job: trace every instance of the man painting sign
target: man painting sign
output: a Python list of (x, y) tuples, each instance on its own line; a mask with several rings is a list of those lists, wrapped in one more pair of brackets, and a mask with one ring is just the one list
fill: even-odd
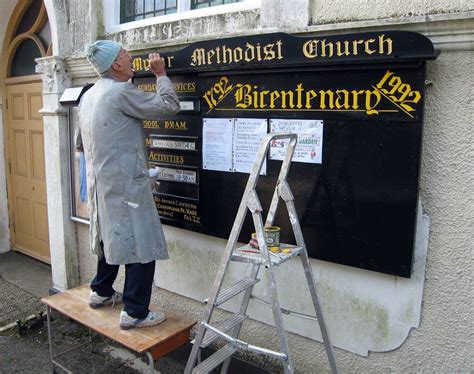
[[(100, 77), (93, 87), (85, 93), (80, 102), (78, 127), (75, 132), (76, 148), (84, 152), (87, 167), (88, 207), (90, 222), (90, 244), (92, 250), (99, 258), (96, 276), (91, 283), (90, 306), (96, 308), (122, 301), (124, 305), (120, 317), (120, 328), (125, 329), (156, 325), (165, 319), (163, 312), (153, 312), (149, 310), (156, 260), (168, 259), (166, 243), (157, 210), (154, 203), (150, 180), (152, 169), (148, 170), (142, 121), (146, 119), (169, 117), (179, 112), (179, 101), (165, 70), (164, 60), (156, 53), (149, 54), (150, 68), (156, 77), (157, 92), (141, 92), (129, 81), (133, 74), (130, 55), (118, 43), (107, 40), (100, 40), (86, 47), (87, 59)], [(113, 285), (120, 265), (125, 265), (125, 280), (123, 296), (114, 290)]]

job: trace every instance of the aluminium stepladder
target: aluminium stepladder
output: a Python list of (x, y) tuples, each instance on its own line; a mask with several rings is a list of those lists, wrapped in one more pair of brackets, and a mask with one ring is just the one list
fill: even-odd
[[(222, 364), (221, 373), (226, 373), (232, 356), (238, 349), (245, 350), (274, 357), (282, 361), (285, 374), (295, 372), (289, 353), (288, 344), (282, 314), (289, 314), (318, 321), (332, 373), (338, 373), (333, 350), (324, 320), (316, 290), (315, 283), (296, 209), (293, 196), (286, 179), (297, 142), (297, 134), (281, 134), (267, 134), (262, 141), (252, 171), (250, 175), (226, 246), (216, 276), (213, 287), (194, 340), (193, 345), (185, 370), (185, 374), (208, 373)], [(296, 256), (300, 256), (315, 311), (316, 317), (288, 310), (280, 306), (273, 268)], [(246, 312), (251, 298), (271, 306), (281, 352), (278, 352), (249, 344), (238, 339), (243, 322), (247, 317)], [(282, 139), (289, 139), (286, 155), (282, 164), (264, 227), (262, 217), (262, 208), (256, 192), (256, 186), (261, 169), (271, 142)], [(285, 203), (296, 242), (296, 246), (284, 244), (280, 246), (289, 249), (289, 253), (274, 253), (269, 250), (265, 241), (264, 228), (273, 225), (280, 197)], [(236, 249), (237, 242), (248, 208), (251, 212), (260, 251), (250, 252), (251, 247), (247, 245)], [(243, 292), (243, 297), (238, 311), (222, 322), (211, 325), (210, 321), (215, 308)], [(249, 274), (229, 287), (222, 289), (223, 282), (230, 260), (252, 264)], [(252, 294), (253, 287), (259, 281), (257, 277), (261, 266), (263, 266), (269, 302)], [(200, 361), (200, 349), (208, 346), (219, 338), (225, 339), (228, 343), (196, 366), (196, 360)]]

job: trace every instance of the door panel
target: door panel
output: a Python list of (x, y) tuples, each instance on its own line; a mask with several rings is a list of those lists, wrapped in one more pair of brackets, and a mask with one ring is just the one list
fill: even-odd
[(42, 97), (41, 92), (37, 93), (28, 93), (28, 119), (32, 120), (41, 121), (42, 121), (42, 119), (39, 113), (39, 111), (42, 107)]
[(13, 162), (15, 166), (14, 171), (17, 176), (23, 176), (27, 177), (27, 163), (26, 140), (26, 136), (24, 130), (13, 130)]
[(44, 181), (45, 179), (44, 149), (44, 145), (43, 132), (35, 131), (31, 131), (30, 136), (30, 142), (32, 150), (32, 177), (36, 179), (40, 179)]
[(24, 99), (23, 94), (13, 93), (10, 100), (11, 104), (11, 108), (12, 118), (16, 120), (23, 120), (24, 118)]
[(42, 118), (38, 111), (42, 106), (41, 82), (17, 85), (7, 86), (8, 110), (8, 126), (9, 162), (11, 166), (10, 180), (9, 184), (11, 189), (9, 199), (13, 224), (12, 242), (14, 248), (43, 261), (50, 262), (48, 222), (47, 209), (45, 167), (44, 152), (44, 135)]

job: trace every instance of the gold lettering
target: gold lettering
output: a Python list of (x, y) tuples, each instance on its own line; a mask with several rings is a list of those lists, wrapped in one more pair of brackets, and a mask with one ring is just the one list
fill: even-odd
[[(395, 76), (389, 81), (389, 85), (392, 87), (390, 91), (388, 91), (389, 96), (390, 95), (393, 95), (398, 89), (402, 82), (400, 77), (396, 76)], [(391, 99), (395, 99), (395, 97), (391, 97)]]
[(247, 47), (244, 54), (244, 60), (247, 62), (249, 62), (255, 59), (255, 53), (254, 46), (248, 43), (246, 43), (246, 47)]
[(212, 63), (212, 58), (215, 54), (215, 51), (213, 50), (209, 50), (207, 53), (207, 62), (210, 66)]
[[(408, 115), (413, 118), (413, 117), (409, 112), (416, 111), (412, 105), (413, 104), (417, 104), (421, 98), (421, 92), (412, 90), (412, 89), (410, 84), (402, 83), (401, 77), (393, 75), (395, 74), (387, 70), (385, 74), (374, 88), (379, 92), (386, 96), (391, 102), (398, 106)], [(412, 100), (407, 100), (408, 97)]]
[(156, 92), (156, 84), (142, 84), (137, 86), (138, 89), (144, 92)]
[(141, 71), (143, 67), (142, 63), (142, 59), (138, 57), (133, 59), (132, 67), (134, 71)]
[[(327, 42), (327, 44), (325, 39), (324, 38), (321, 42), (321, 57), (329, 57), (329, 58), (333, 56), (333, 43), (331, 42)], [(326, 54), (326, 48), (328, 48), (328, 54)]]
[(270, 94), (270, 103), (269, 107), (273, 109), (275, 108), (275, 102), (279, 97), (280, 99), (280, 94), (276, 91), (272, 91)]
[(334, 93), (330, 90), (325, 90), (327, 91), (321, 90), (319, 91), (320, 101), (320, 108), (324, 109), (327, 107), (326, 104), (326, 95), (329, 99), (329, 101), (328, 105), (330, 109), (333, 109), (334, 107)]
[(317, 46), (319, 42), (319, 40), (310, 40), (303, 44), (303, 54), (308, 58), (314, 58), (318, 56), (317, 50)]
[(170, 155), (162, 154), (155, 152), (151, 151), (149, 155), (149, 161), (163, 162), (167, 163), (180, 164), (184, 164), (184, 156)]
[(274, 44), (266, 44), (268, 45), (264, 46), (263, 50), (265, 57), (264, 55), (264, 60), (273, 60), (275, 57), (275, 53), (273, 49), (274, 48)]
[(155, 120), (144, 120), (143, 123), (143, 128), (152, 129), (157, 129), (161, 128), (159, 122)]
[(223, 63), (229, 63), (229, 65), (232, 61), (233, 53), (232, 54), (232, 49), (228, 48), (224, 45), (222, 46), (223, 58)]
[(193, 66), (200, 66), (204, 64), (205, 64), (205, 50), (202, 48), (198, 48), (194, 50), (192, 55), (191, 56), (191, 61), (190, 65)]
[(369, 54), (370, 55), (376, 52), (377, 51), (369, 48), (369, 44), (373, 43), (374, 41), (375, 43), (375, 39), (369, 39), (364, 42), (365, 46), (365, 53)]
[(175, 121), (169, 120), (171, 121), (164, 121), (164, 128), (166, 129), (179, 130), (184, 131), (188, 130), (188, 128), (187, 121)]
[(365, 91), (363, 90), (353, 90), (351, 91), (352, 95), (352, 102), (353, 102), (352, 107), (355, 111), (356, 110), (359, 108), (358, 102), (359, 100), (358, 95), (361, 95), (365, 93)]
[[(379, 114), (379, 112), (375, 109), (380, 102), (381, 98), (381, 93), (377, 90), (375, 89), (371, 91), (367, 90), (365, 91), (366, 95), (365, 105), (366, 113), (369, 115), (375, 114)], [(376, 99), (374, 100), (376, 101), (372, 102), (372, 98)]]
[(218, 47), (220, 46), (216, 47), (217, 63), (218, 64), (222, 63), (221, 62), (220, 53), (220, 47)]
[(385, 74), (379, 82), (377, 83), (376, 87), (380, 89), (383, 87), (387, 79), (394, 74), (394, 73), (387, 70)]
[(259, 108), (263, 109), (264, 108), (268, 105), (265, 104), (265, 96), (271, 91), (265, 90), (264, 90), (260, 92), (260, 103)]
[(190, 65), (196, 67), (205, 65), (238, 63), (242, 61), (249, 62), (255, 61), (260, 62), (263, 60), (272, 60), (276, 58), (280, 60), (284, 58), (283, 53), (283, 42), (279, 40), (274, 43), (270, 43), (262, 46), (258, 43), (254, 45), (247, 42), (244, 47), (238, 46), (234, 48), (227, 47), (226, 45), (218, 46), (212, 49), (207, 50), (204, 48), (197, 48), (192, 52)]
[(241, 48), (240, 47), (236, 47), (233, 52), (234, 61), (232, 61), (236, 63), (239, 62), (243, 59), (243, 52)]
[[(391, 38), (385, 38), (385, 35), (383, 34), (379, 36), (379, 54), (384, 54), (391, 55), (392, 53), (392, 42)], [(384, 44), (386, 44), (387, 48), (387, 52), (385, 54), (384, 49)]]
[(358, 46), (359, 44), (363, 44), (364, 42), (364, 40), (354, 40), (353, 43), (353, 52), (352, 50), (353, 55), (358, 55)]
[[(291, 91), (282, 91), (284, 90), (280, 91), (281, 97), (281, 108), (286, 109), (287, 107), (287, 106), (292, 109), (293, 108), (294, 108), (293, 96), (293, 92)], [(287, 96), (289, 99), (288, 104), (287, 101)]]
[(417, 104), (421, 98), (421, 95), (419, 91), (410, 91), (408, 95), (409, 98), (411, 98), (411, 100), (404, 100), (404, 101), (400, 103), (400, 106), (408, 112), (411, 112), (416, 110), (408, 103)]
[[(228, 84), (228, 77), (221, 77), (219, 82), (215, 84), (212, 88), (205, 93), (203, 97), (207, 102), (210, 109), (213, 109), (220, 101), (224, 99), (227, 94), (235, 88), (232, 84)], [(214, 93), (219, 95), (217, 99), (214, 97)]]
[(303, 108), (302, 107), (302, 91), (303, 93), (302, 83), (298, 84), (296, 89), (297, 95), (297, 103), (296, 107), (299, 109)]
[(152, 142), (151, 143), (151, 139), (147, 138), (145, 140), (145, 146), (149, 146), (147, 147), (151, 146)]
[(402, 94), (401, 95), (398, 99), (398, 101), (403, 102), (408, 95), (412, 92), (411, 85), (409, 84), (401, 83), (399, 87), (398, 92)]
[(306, 106), (305, 104), (306, 109), (312, 109), (311, 100), (317, 97), (317, 93), (313, 90), (308, 90), (306, 94)]
[(307, 58), (325, 57), (330, 58), (334, 55), (334, 44), (335, 46), (335, 52), (337, 56), (356, 56), (360, 54), (371, 55), (377, 52), (381, 54), (389, 55), (392, 54), (393, 42), (391, 38), (386, 38), (384, 34), (378, 36), (378, 39), (365, 39), (349, 41), (347, 40), (341, 40), (334, 42), (328, 41), (325, 39), (314, 39), (304, 42), (302, 49), (303, 55)]
[(168, 56), (166, 57), (167, 67), (170, 68), (172, 67), (172, 61), (174, 58), (174, 56)]
[(235, 89), (234, 96), (234, 105), (228, 106), (229, 99), (221, 109), (226, 110), (238, 109), (250, 111), (263, 109), (272, 110), (302, 111), (309, 110), (334, 111), (362, 111), (369, 115), (378, 114), (387, 110), (378, 108), (383, 97), (393, 103), (397, 108), (413, 118), (413, 116), (409, 113), (416, 110), (412, 106), (421, 100), (421, 94), (417, 91), (412, 90), (411, 85), (402, 81), (401, 77), (395, 76), (391, 71), (387, 71), (382, 78), (372, 89), (360, 90), (335, 89), (305, 90), (303, 83), (297, 83), (293, 89), (285, 90), (267, 90), (255, 85), (242, 83), (230, 84), (227, 77), (221, 77), (219, 83), (215, 84), (206, 94), (210, 104), (210, 109), (216, 108), (222, 100), (220, 98), (216, 100), (214, 96)]
[(195, 92), (195, 82), (175, 82), (177, 83), (173, 83), (173, 85), (174, 89), (178, 92)]
[(211, 91), (207, 91), (203, 96), (203, 100), (204, 98), (207, 103), (207, 104), (210, 109), (214, 108), (217, 104), (217, 100), (214, 98), (213, 94), (213, 90), (209, 90)]
[(347, 41), (342, 42), (344, 43), (344, 51), (342, 51), (341, 46), (341, 42), (339, 41), (336, 42), (336, 54), (337, 56), (341, 56), (346, 55), (346, 56), (350, 55), (349, 46), (349, 41), (345, 40)]
[(259, 103), (259, 98), (258, 96), (259, 92), (257, 91), (258, 87), (256, 86), (254, 86), (253, 97), (253, 107), (256, 108), (260, 108)]
[(252, 105), (252, 97), (250, 93), (252, 89), (250, 85), (248, 84), (243, 85), (239, 84), (235, 86), (237, 87), (237, 89), (235, 93), (236, 107), (238, 108), (245, 109)]
[(282, 50), (282, 42), (283, 41), (279, 40), (275, 43), (277, 46), (277, 59), (283, 59)]
[(259, 43), (258, 42), (256, 46), (257, 56), (257, 61), (260, 61), (258, 62), (262, 61), (261, 51), (261, 47)]
[[(343, 89), (341, 90), (336, 90), (336, 93), (337, 97), (335, 102), (336, 108), (341, 109), (341, 108), (348, 109), (349, 109), (350, 105), (349, 104), (349, 93), (347, 90)], [(341, 102), (342, 99), (342, 104)]]

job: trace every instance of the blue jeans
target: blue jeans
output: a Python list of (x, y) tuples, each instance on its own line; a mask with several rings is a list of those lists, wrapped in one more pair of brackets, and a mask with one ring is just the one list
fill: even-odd
[[(125, 265), (125, 282), (123, 292), (123, 297), (124, 309), (128, 315), (134, 318), (144, 318), (148, 315), (155, 270), (155, 260), (146, 264), (136, 263)], [(114, 294), (113, 284), (117, 276), (120, 265), (111, 265), (106, 262), (105, 255), (98, 260), (97, 273), (90, 286), (92, 290), (96, 292), (99, 296), (110, 296)]]

